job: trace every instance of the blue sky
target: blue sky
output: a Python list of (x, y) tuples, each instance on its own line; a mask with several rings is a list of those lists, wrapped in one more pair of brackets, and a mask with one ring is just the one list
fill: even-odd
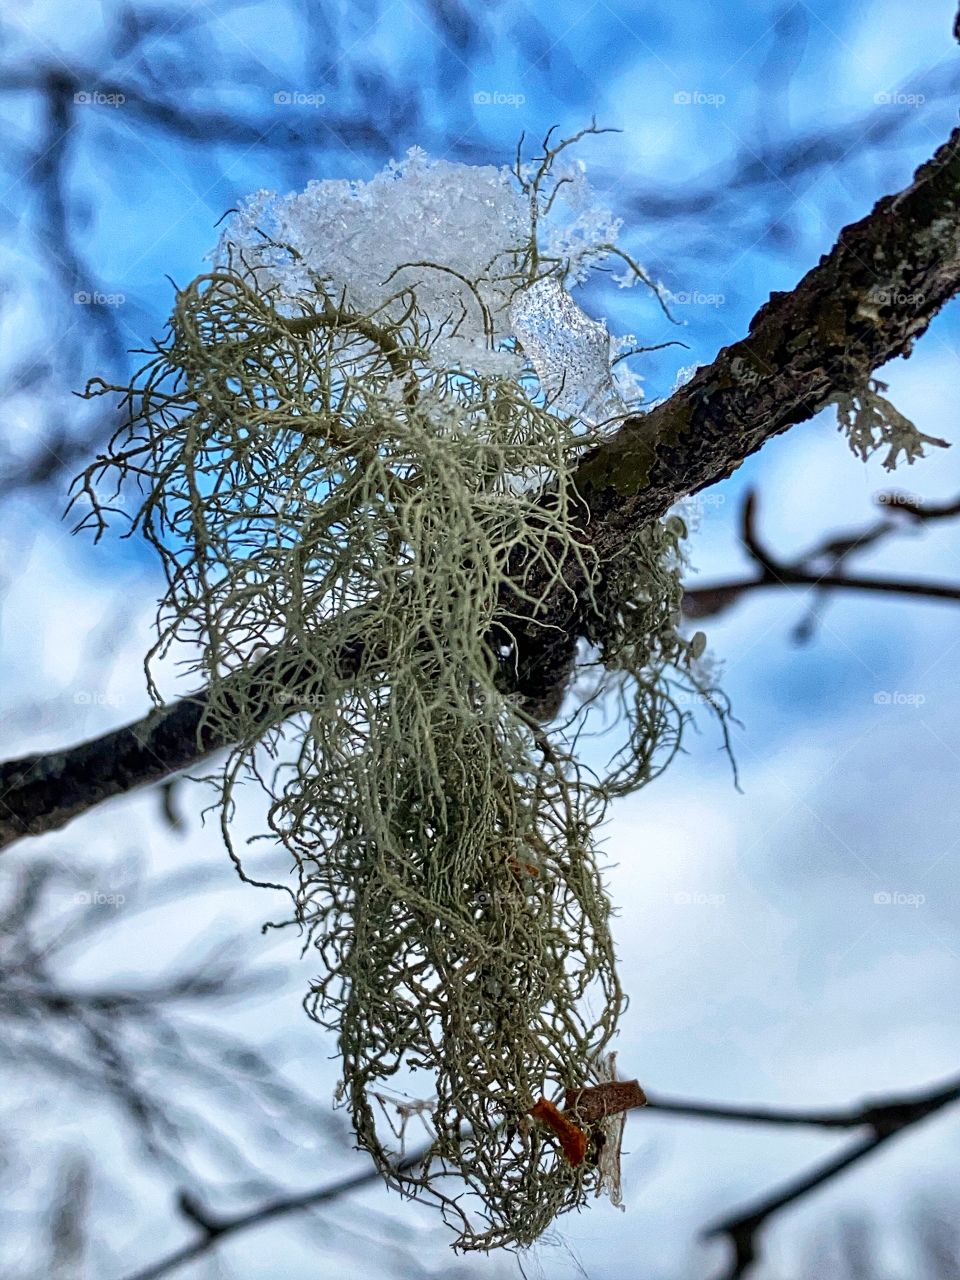
[[(172, 292), (203, 268), (218, 218), (250, 190), (300, 188), (313, 177), (366, 177), (409, 146), (483, 163), (510, 161), (519, 133), (573, 132), (591, 119), (621, 130), (584, 144), (589, 174), (624, 220), (623, 243), (684, 301), (674, 329), (638, 290), (588, 289), (582, 305), (651, 344), (677, 336), (690, 347), (652, 354), (644, 371), (651, 398), (669, 393), (679, 365), (705, 361), (741, 335), (772, 289), (789, 289), (880, 195), (900, 188), (955, 124), (958, 77), (950, 3), (646, 4), (509, 3), (482, 8), (479, 35), (458, 37), (454, 5), (330, 6), (310, 41), (301, 38), (301, 5), (177, 6), (167, 12), (192, 21), (157, 38), (146, 67), (110, 50), (119, 8), (35, 0), (3, 15), (9, 60), (32, 58), (87, 78), (90, 95), (126, 82), (151, 96), (150, 74), (187, 117), (219, 110), (262, 123), (265, 138), (296, 125), (306, 142), (199, 144), (164, 135), (128, 104), (76, 106), (67, 179), (84, 273), (74, 287), (125, 297), (113, 313), (124, 347), (142, 346), (161, 330)], [(957, 800), (960, 631), (952, 607), (850, 596), (831, 600), (814, 643), (798, 649), (789, 636), (808, 599), (802, 590), (759, 593), (705, 627), (742, 729), (734, 737), (744, 793), (736, 793), (710, 723), (664, 779), (614, 808), (606, 839), (624, 982), (632, 997), (619, 1048), (621, 1069), (658, 1092), (714, 1100), (823, 1105), (925, 1084), (954, 1071), (960, 1058)], [(2, 664), (8, 678), (7, 754), (63, 745), (139, 715), (148, 707), (141, 666), (160, 577), (136, 542), (72, 538), (60, 518), (64, 493), (43, 491), (6, 503)], [(536, 1252), (543, 1275), (573, 1275), (575, 1255), (594, 1280), (631, 1275), (667, 1280), (706, 1275), (716, 1255), (695, 1242), (698, 1229), (816, 1159), (833, 1140), (640, 1115), (629, 1120), (624, 1217), (602, 1203), (558, 1226), (559, 1243)], [(332, 1042), (304, 1019), (298, 1004), (309, 970), (290, 939), (256, 935), (273, 905), (234, 885), (214, 828), (199, 826), (200, 790), (185, 801), (191, 828), (183, 841), (162, 828), (149, 795), (118, 802), (15, 855), (27, 861), (36, 848), (103, 866), (133, 850), (155, 871), (197, 863), (224, 877), (201, 903), (124, 923), (77, 963), (77, 976), (144, 968), (151, 953), (187, 952), (200, 936), (249, 928), (251, 953), (290, 968), (273, 1004), (236, 1015), (249, 1036), (282, 1049), (290, 1075), (329, 1096), (336, 1076)], [(716, 490), (691, 543), (703, 582), (746, 566), (735, 517), (746, 486), (759, 487), (764, 538), (783, 555), (875, 516), (874, 496), (891, 483), (877, 461), (860, 464), (825, 414), (773, 442)], [(35, 94), (6, 93), (2, 345), (8, 365), (77, 340), (77, 312), (43, 245), (31, 175), (43, 129)], [(842, 1213), (865, 1207), (884, 1217), (891, 1251), (907, 1205), (954, 1182), (958, 1119), (936, 1120), (788, 1216), (771, 1231), (771, 1257), (787, 1267)], [(98, 1275), (111, 1280), (181, 1236), (161, 1187), (121, 1135), (112, 1134), (114, 1179), (99, 1190)], [(955, 440), (960, 313), (955, 303), (936, 319), (910, 359), (887, 367), (891, 399), (927, 433)], [(283, 1223), (224, 1250), (238, 1280), (277, 1275), (337, 1275), (359, 1255), (349, 1232), (323, 1244)], [(960, 579), (960, 533), (950, 526), (885, 544), (858, 563), (864, 571)], [(75, 1141), (102, 1152), (108, 1111), (21, 1081), (16, 1097), (48, 1110), (47, 1144)], [(42, 392), (9, 397), (8, 432), (29, 453), (59, 413), (71, 420), (73, 383), (52, 374)], [(427, 1217), (372, 1193), (354, 1225), (383, 1237), (402, 1222), (416, 1256), (446, 1267), (442, 1236)], [(896, 475), (893, 483), (933, 501), (960, 492), (960, 452), (955, 445)], [(313, 1185), (334, 1163), (304, 1143), (276, 1175), (285, 1185)], [(85, 337), (75, 351), (76, 373), (91, 377), (119, 358)], [(510, 1264), (473, 1261), (462, 1274), (513, 1274)], [(319, 105), (276, 105), (276, 93), (324, 98)], [(877, 903), (877, 893), (923, 897), (920, 905)], [(826, 158), (805, 164), (806, 147), (819, 138)]]

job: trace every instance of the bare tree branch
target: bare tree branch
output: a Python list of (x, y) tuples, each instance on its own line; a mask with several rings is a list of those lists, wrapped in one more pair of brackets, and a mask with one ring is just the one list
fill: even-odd
[[(729, 1239), (732, 1247), (730, 1265), (717, 1280), (738, 1280), (747, 1275), (758, 1259), (758, 1236), (765, 1223), (775, 1214), (862, 1160), (897, 1135), (945, 1107), (960, 1100), (960, 1077), (955, 1077), (944, 1085), (904, 1098), (868, 1104), (847, 1114), (846, 1120), (840, 1112), (839, 1127), (865, 1126), (871, 1131), (866, 1137), (774, 1191), (743, 1212), (725, 1219), (707, 1229), (706, 1236)], [(827, 1113), (826, 1118), (814, 1119), (810, 1122), (835, 1127), (838, 1122), (837, 1114)]]
[(908, 355), (939, 309), (960, 289), (960, 130), (956, 130), (902, 193), (882, 198), (867, 217), (843, 230), (834, 249), (789, 293), (775, 293), (753, 318), (748, 337), (725, 349), (666, 402), (630, 421), (586, 459), (577, 472), (577, 486), (589, 501), (596, 547), (612, 551), (625, 531), (664, 512), (680, 496), (698, 491), (728, 476), (768, 440), (818, 413), (842, 392), (863, 389), (873, 371), (897, 355)]
[[(960, 603), (960, 582), (948, 584), (897, 578), (864, 577), (839, 571), (848, 558), (903, 530), (903, 521), (886, 517), (850, 534), (827, 538), (795, 560), (785, 561), (776, 558), (760, 540), (756, 528), (758, 501), (756, 493), (751, 490), (745, 496), (741, 517), (741, 542), (757, 566), (757, 574), (685, 589), (682, 608), (686, 617), (698, 619), (714, 616), (737, 602), (742, 596), (758, 589), (796, 585), (816, 587), (819, 593), (829, 590), (849, 590)], [(902, 512), (913, 525), (960, 516), (960, 499), (939, 505), (921, 503), (894, 492), (882, 495), (879, 500), (885, 508)]]
[[(40, 753), (0, 766), (0, 848), (22, 835), (60, 828), (77, 815), (113, 797), (162, 780), (198, 762), (228, 744), (206, 721), (207, 692), (200, 691), (167, 706), (155, 709), (137, 721), (61, 753)], [(280, 713), (276, 705), (276, 687), (282, 687), (283, 667), (294, 655), (276, 652), (267, 654), (257, 666), (263, 678), (250, 684), (246, 695), (255, 699), (259, 690), (262, 700), (256, 714), (266, 727), (297, 709), (291, 702)], [(344, 675), (350, 675), (360, 657), (359, 649), (345, 645), (342, 654)]]
[[(33, 859), (9, 867), (0, 901), (0, 1064), (12, 1064), (28, 1077), (50, 1076), (61, 1093), (78, 1091), (110, 1105), (129, 1126), (153, 1170), (180, 1185), (191, 1178), (198, 1156), (206, 1167), (228, 1168), (250, 1197), (277, 1194), (278, 1186), (263, 1176), (255, 1154), (268, 1150), (272, 1160), (295, 1144), (275, 1116), (296, 1117), (296, 1124), (343, 1139), (328, 1110), (287, 1079), (273, 1051), (262, 1049), (210, 1017), (240, 998), (278, 992), (278, 972), (243, 964), (236, 941), (218, 930), (212, 943), (146, 981), (85, 980), (73, 973), (73, 958), (89, 956), (99, 934), (115, 927), (118, 916), (96, 884), (117, 885), (116, 875), (126, 872), (113, 903), (129, 926), (140, 912), (187, 901), (184, 895), (209, 887), (200, 868), (144, 882), (131, 865), (87, 867), (80, 861)], [(222, 1101), (211, 1107), (211, 1089)]]
[[(840, 393), (861, 390), (874, 370), (896, 355), (907, 355), (939, 309), (960, 289), (960, 130), (956, 130), (903, 192), (881, 200), (867, 217), (843, 231), (834, 249), (789, 293), (774, 294), (754, 317), (747, 338), (729, 347), (666, 402), (631, 420), (583, 460), (575, 475), (577, 486), (589, 506), (590, 520), (584, 531), (606, 564), (630, 531), (663, 514), (677, 499), (725, 478), (770, 438), (813, 416)], [(203, 692), (134, 724), (64, 752), (36, 755), (0, 766), (0, 848), (23, 835), (51, 830), (106, 799), (187, 767), (222, 745), (203, 729)], [(575, 565), (564, 583), (544, 599), (536, 615), (508, 625), (517, 647), (517, 688), (532, 701), (567, 678), (578, 634), (590, 634), (582, 585)], [(529, 598), (538, 596), (535, 574), (517, 565)]]
[[(367, 1169), (315, 1190), (274, 1199), (246, 1213), (220, 1217), (211, 1213), (188, 1193), (182, 1193), (177, 1204), (181, 1213), (200, 1229), (201, 1234), (196, 1240), (171, 1252), (146, 1268), (126, 1276), (123, 1280), (157, 1280), (201, 1256), (217, 1245), (224, 1237), (251, 1229), (280, 1216), (311, 1208), (382, 1180), (381, 1172), (371, 1164)], [(396, 1165), (398, 1173), (419, 1165), (429, 1153), (429, 1146), (408, 1155)]]
[[(849, 1108), (829, 1110), (788, 1110), (707, 1104), (648, 1095), (646, 1109), (694, 1118), (839, 1129), (870, 1128), (871, 1135), (835, 1159), (789, 1187), (790, 1195), (780, 1192), (761, 1207), (764, 1211), (753, 1228), (754, 1233), (769, 1216), (867, 1155), (897, 1133), (960, 1098), (960, 1077), (939, 1088), (900, 1098), (877, 1100)], [(196, 1240), (175, 1250), (144, 1269), (128, 1275), (123, 1280), (158, 1280), (215, 1248), (224, 1237), (254, 1228), (272, 1219), (319, 1205), (378, 1181), (381, 1176), (373, 1167), (316, 1190), (273, 1199), (247, 1212), (226, 1216), (213, 1215), (193, 1194), (181, 1193), (178, 1203), (179, 1211), (201, 1231)], [(756, 1209), (750, 1218), (736, 1219), (709, 1229), (711, 1234), (731, 1234), (736, 1228), (747, 1242), (747, 1227), (739, 1224), (756, 1219)], [(429, 1146), (404, 1158), (397, 1170), (415, 1167), (429, 1152)], [(732, 1271), (728, 1280), (744, 1275), (746, 1271)]]

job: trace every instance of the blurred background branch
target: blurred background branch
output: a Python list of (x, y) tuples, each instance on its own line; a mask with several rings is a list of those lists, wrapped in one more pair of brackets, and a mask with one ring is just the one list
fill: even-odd
[(736, 604), (742, 597), (755, 590), (779, 587), (814, 587), (814, 597), (803, 619), (792, 630), (796, 642), (807, 642), (814, 636), (818, 620), (832, 591), (860, 591), (960, 603), (960, 581), (950, 584), (876, 576), (859, 576), (846, 571), (847, 562), (888, 538), (917, 532), (925, 523), (960, 517), (960, 499), (937, 504), (895, 491), (881, 493), (876, 500), (887, 514), (859, 530), (827, 536), (798, 557), (787, 561), (777, 557), (761, 542), (757, 528), (759, 494), (749, 489), (743, 497), (740, 520), (740, 542), (754, 564), (757, 572), (724, 582), (687, 587), (684, 593), (683, 608), (685, 616), (695, 621), (713, 617)]

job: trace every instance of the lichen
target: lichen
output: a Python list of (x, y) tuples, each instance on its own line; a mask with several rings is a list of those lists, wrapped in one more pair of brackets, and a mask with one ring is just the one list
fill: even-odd
[(836, 397), (838, 430), (846, 434), (851, 451), (865, 461), (880, 449), (888, 450), (882, 464), (886, 470), (894, 470), (902, 454), (908, 465), (925, 456), (924, 446), (949, 447), (947, 441), (924, 434), (887, 399), (880, 392), (887, 391), (887, 384), (870, 378), (865, 387), (852, 393), (842, 393)]
[[(291, 911), (321, 965), (306, 1008), (337, 1036), (344, 1070), (341, 1091), (359, 1141), (394, 1186), (440, 1205), (464, 1249), (527, 1245), (599, 1184), (596, 1159), (572, 1164), (531, 1109), (598, 1079), (623, 1005), (596, 840), (609, 798), (642, 785), (676, 752), (686, 717), (676, 690), (695, 683), (703, 639), (680, 634), (683, 521), (673, 517), (640, 530), (604, 565), (584, 538), (574, 469), (603, 431), (559, 410), (514, 336), (500, 331), (514, 296), (544, 279), (566, 282), (605, 250), (584, 240), (585, 214), (574, 237), (539, 241), (559, 187), (548, 138), (543, 156), (516, 168), (517, 191), (530, 219), (524, 235), (489, 259), (490, 237), (471, 277), (443, 258), (393, 270), (391, 288), (333, 280), (334, 249), (311, 256), (307, 224), (284, 205), (266, 231), (253, 228), (271, 207), (261, 199), (223, 239), (213, 268), (179, 291), (167, 335), (129, 387), (92, 383), (90, 394), (121, 393), (129, 415), (125, 426), (81, 481), (102, 529), (97, 486), (108, 471), (142, 490), (133, 525), (159, 553), (167, 584), (146, 669), (153, 693), (155, 663), (175, 647), (208, 685), (201, 732), (235, 744), (218, 778), (222, 832), (242, 877), (249, 876), (231, 824), (239, 789), (250, 782), (266, 794), (264, 833), (291, 852), (297, 871)], [(519, 611), (534, 614), (573, 563), (584, 586), (587, 654), (565, 716), (546, 729), (510, 690), (513, 618), (502, 610), (507, 585)], [(605, 691), (625, 710), (608, 772), (596, 775), (577, 758), (577, 737)], [(400, 1170), (391, 1091), (428, 1120), (434, 1142), (422, 1163)], [(342, 240), (362, 239), (372, 193), (343, 192)], [(498, 176), (484, 173), (499, 218), (510, 202)], [(397, 176), (382, 187), (395, 218)], [(284, 654), (273, 669), (257, 660), (266, 652)], [(518, 552), (530, 578), (511, 578)]]

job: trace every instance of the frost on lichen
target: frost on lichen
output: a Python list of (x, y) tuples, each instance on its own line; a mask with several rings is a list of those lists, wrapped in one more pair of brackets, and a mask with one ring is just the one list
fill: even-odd
[(883, 464), (886, 470), (894, 470), (902, 454), (908, 465), (924, 455), (924, 446), (948, 447), (947, 441), (924, 434), (889, 401), (880, 392), (887, 391), (887, 384), (871, 378), (864, 389), (851, 394), (843, 394), (836, 397), (838, 430), (846, 434), (851, 451), (865, 461), (879, 450), (887, 449)]
[[(179, 291), (167, 334), (129, 388), (92, 384), (90, 394), (122, 393), (129, 422), (81, 481), (103, 526), (95, 494), (108, 471), (142, 491), (134, 525), (158, 551), (167, 580), (147, 669), (153, 693), (155, 662), (174, 649), (208, 685), (203, 727), (235, 745), (220, 776), (223, 833), (242, 876), (245, 862), (230, 835), (238, 789), (249, 782), (266, 792), (265, 833), (290, 851), (297, 869), (293, 916), (316, 949), (320, 971), (306, 1006), (337, 1035), (343, 1066), (341, 1090), (360, 1142), (394, 1186), (440, 1204), (464, 1248), (526, 1245), (600, 1184), (599, 1131), (583, 1132), (583, 1158), (574, 1161), (541, 1116), (569, 1091), (599, 1080), (622, 1005), (596, 837), (608, 798), (646, 782), (676, 751), (703, 641), (679, 633), (683, 524), (676, 516), (637, 531), (614, 563), (599, 566), (586, 540), (572, 469), (599, 436), (604, 412), (628, 407), (611, 392), (611, 363), (620, 352), (565, 293), (615, 250), (616, 224), (592, 207), (583, 172), (547, 142), (542, 155), (509, 171), (430, 160), (417, 150), (367, 183), (317, 182), (295, 197), (256, 196), (224, 231), (210, 270)], [(528, 615), (574, 564), (584, 585), (583, 662), (561, 720), (548, 728), (534, 720), (513, 688), (512, 608)], [(624, 707), (608, 773), (595, 773), (578, 758), (577, 740), (607, 691)], [(433, 1144), (423, 1161), (405, 1164), (396, 1121), (413, 1110), (428, 1122)], [(567, 194), (573, 222), (559, 220)]]

